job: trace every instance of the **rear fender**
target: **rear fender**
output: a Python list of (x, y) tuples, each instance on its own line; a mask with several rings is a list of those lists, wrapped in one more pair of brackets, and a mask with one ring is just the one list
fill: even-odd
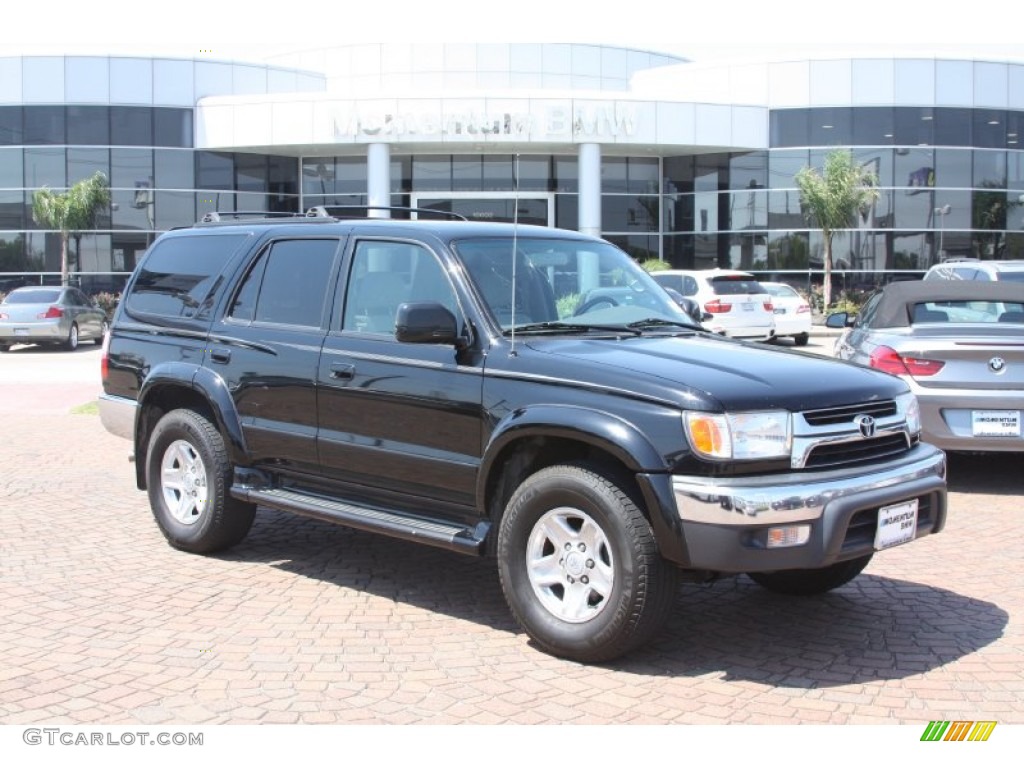
[[(145, 379), (139, 393), (140, 414), (146, 412), (147, 405), (158, 404), (163, 412), (177, 407), (202, 406), (224, 439), (232, 464), (246, 464), (247, 451), (240, 421), (233, 400), (225, 382), (220, 376), (206, 368), (191, 363), (171, 362), (155, 367)], [(136, 471), (140, 489), (145, 487), (145, 460), (150, 433), (154, 425), (141, 418), (136, 419), (135, 438)]]

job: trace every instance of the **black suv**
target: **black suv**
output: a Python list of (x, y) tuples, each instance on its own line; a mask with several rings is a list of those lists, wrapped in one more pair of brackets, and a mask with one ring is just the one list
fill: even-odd
[(631, 257), (603, 240), (568, 231), (508, 224), (386, 219), (349, 220), (319, 216), (205, 223), (161, 235), (130, 279), (112, 325), (103, 360), (102, 420), (107, 429), (133, 441), (138, 487), (147, 491), (156, 522), (172, 546), (194, 553), (214, 552), (241, 542), (261, 505), (472, 555), (494, 556), (510, 610), (535, 643), (552, 654), (588, 662), (612, 659), (650, 639), (671, 612), (680, 575), (701, 580), (741, 573), (777, 593), (807, 595), (834, 589), (858, 575), (876, 551), (940, 531), (947, 513), (944, 453), (922, 442), (916, 399), (897, 377), (813, 355), (726, 339), (701, 330)]

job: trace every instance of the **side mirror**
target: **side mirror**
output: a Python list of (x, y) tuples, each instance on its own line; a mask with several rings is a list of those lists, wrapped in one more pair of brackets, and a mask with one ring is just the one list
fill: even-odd
[(825, 323), (826, 327), (834, 329), (841, 329), (852, 326), (855, 322), (857, 318), (857, 314), (852, 314), (845, 312), (837, 312), (827, 316)]
[(466, 341), (458, 335), (456, 318), (445, 306), (436, 302), (416, 302), (399, 304), (396, 314), (396, 339), (401, 342), (423, 344), (448, 344), (461, 347)]

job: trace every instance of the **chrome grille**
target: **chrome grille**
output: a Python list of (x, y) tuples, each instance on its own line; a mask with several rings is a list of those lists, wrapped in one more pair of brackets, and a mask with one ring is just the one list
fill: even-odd
[(897, 406), (895, 401), (890, 400), (816, 410), (806, 411), (802, 414), (809, 425), (817, 427), (852, 422), (853, 418), (859, 415), (869, 415), (877, 419), (897, 415)]
[(889, 456), (897, 455), (904, 452), (910, 447), (906, 434), (902, 433), (890, 433), (876, 437), (845, 442), (824, 443), (813, 448), (804, 465), (808, 468), (827, 468), (877, 460)]
[(830, 469), (885, 460), (909, 450), (912, 446), (912, 439), (898, 401), (891, 399), (812, 410), (794, 414), (791, 465), (794, 469)]

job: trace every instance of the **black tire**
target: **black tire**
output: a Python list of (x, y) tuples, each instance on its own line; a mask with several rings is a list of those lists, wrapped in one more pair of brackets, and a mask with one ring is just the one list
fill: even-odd
[(68, 336), (63, 345), (67, 351), (75, 351), (79, 345), (79, 330), (77, 324), (72, 323)]
[(796, 596), (810, 596), (824, 593), (844, 585), (859, 575), (870, 562), (873, 555), (869, 554), (860, 558), (841, 562), (819, 569), (805, 569), (781, 571), (765, 573), (749, 573), (748, 576), (756, 583), (767, 590), (781, 594)]
[[(525, 480), (511, 497), (500, 527), (497, 549), (499, 574), (505, 598), (516, 620), (537, 645), (550, 654), (585, 663), (609, 661), (647, 642), (662, 627), (673, 609), (679, 578), (678, 570), (661, 558), (652, 529), (633, 499), (613, 479), (585, 466), (565, 465), (544, 468)], [(583, 545), (590, 541), (589, 553)]]
[(101, 329), (99, 337), (94, 340), (94, 344), (98, 346), (102, 345), (105, 337), (109, 331), (109, 325), (108, 321), (104, 320), (101, 325)]
[(165, 414), (154, 429), (149, 442), (146, 471), (148, 493), (155, 520), (170, 544), (178, 549), (195, 553), (210, 553), (228, 548), (243, 540), (251, 527), (255, 513), (255, 505), (239, 501), (229, 495), (232, 469), (222, 436), (206, 418), (191, 410), (181, 409)]
[(805, 332), (806, 333), (801, 333), (794, 336), (794, 342), (795, 346), (807, 346), (809, 339), (809, 334)]
[(11, 347), (10, 345), (4, 344), (0, 344), (0, 353), (6, 353), (10, 351)]

